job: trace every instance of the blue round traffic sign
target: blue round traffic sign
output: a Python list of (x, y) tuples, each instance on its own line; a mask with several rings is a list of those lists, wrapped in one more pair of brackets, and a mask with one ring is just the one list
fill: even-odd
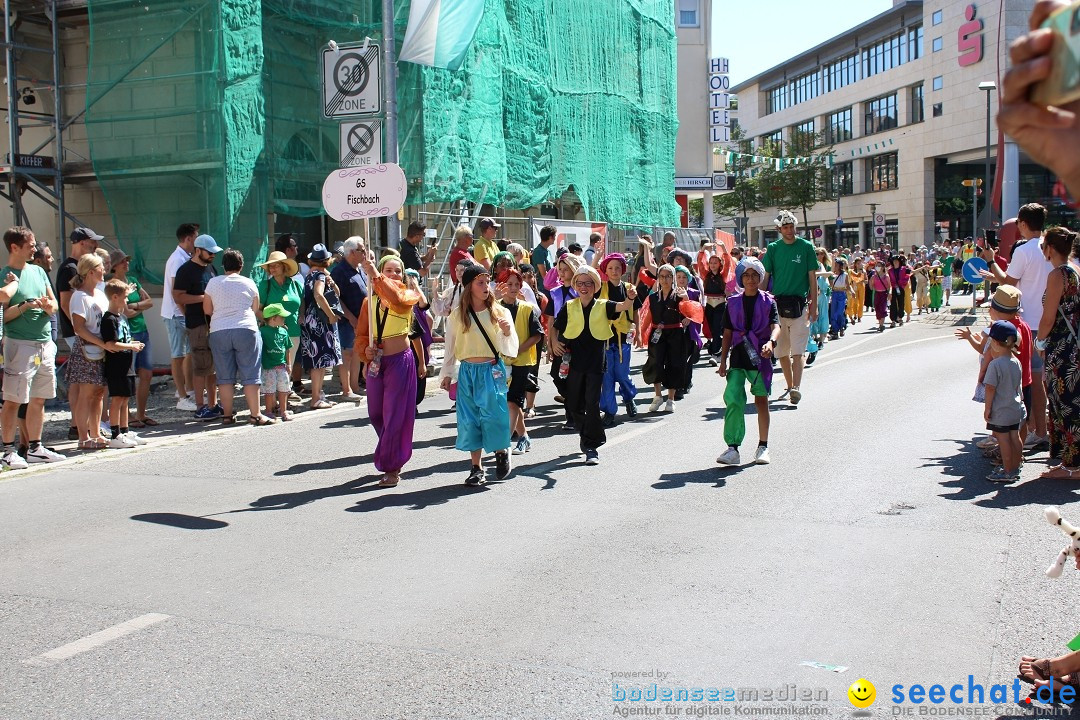
[(966, 261), (962, 267), (962, 274), (965, 280), (972, 284), (980, 284), (986, 280), (979, 273), (990, 269), (985, 261), (977, 256)]

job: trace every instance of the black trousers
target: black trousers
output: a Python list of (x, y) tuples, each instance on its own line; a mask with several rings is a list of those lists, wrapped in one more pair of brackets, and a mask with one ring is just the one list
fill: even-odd
[(723, 333), (722, 324), (724, 315), (726, 311), (726, 304), (721, 304), (714, 307), (710, 306), (706, 303), (704, 307), (704, 311), (706, 323), (710, 330), (711, 336), (706, 350), (709, 355), (719, 355), (722, 345), (722, 337)]
[[(567, 387), (568, 383), (568, 379), (562, 379), (559, 374), (560, 367), (562, 362), (562, 356), (557, 356), (552, 359), (550, 370), (550, 375), (553, 381), (557, 391), (564, 399), (568, 398), (568, 391)], [(565, 418), (567, 422), (571, 422), (573, 418), (570, 409), (569, 402), (564, 402), (564, 408)]]
[(904, 288), (893, 287), (890, 296), (890, 318), (891, 322), (902, 322), (905, 316), (904, 309)]
[(580, 446), (583, 451), (597, 449), (607, 442), (600, 409), (600, 399), (603, 380), (603, 373), (583, 373), (571, 369), (566, 381), (566, 407), (572, 418), (580, 437)]

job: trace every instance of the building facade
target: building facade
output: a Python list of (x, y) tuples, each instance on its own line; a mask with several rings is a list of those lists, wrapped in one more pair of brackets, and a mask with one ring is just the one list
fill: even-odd
[[(1022, 157), (1014, 143), (1003, 143), (1003, 202), (998, 210), (985, 207), (998, 162), (997, 90), (989, 86), (1008, 65), (1008, 45), (1027, 30), (1031, 0), (895, 0), (893, 8), (733, 88), (740, 101), (736, 119), (757, 152), (771, 142), (783, 148), (795, 131), (819, 133), (824, 146), (834, 149), (834, 165), (825, 184), (827, 197), (809, 211), (807, 232), (828, 246), (871, 246), (881, 242), (904, 248), (935, 242), (941, 238), (970, 236), (1014, 214), (1022, 202), (1041, 201), (1066, 220), (1070, 217), (1060, 184), (1045, 170)], [(749, 217), (747, 242), (761, 245), (775, 237), (774, 207)], [(979, 198), (962, 181), (983, 179), (986, 192)], [(989, 177), (985, 166), (988, 143), (990, 155)], [(973, 218), (972, 200), (978, 204)]]
[(710, 142), (710, 131), (708, 109), (711, 50), (712, 0), (675, 0), (676, 28), (678, 47), (677, 99), (679, 124), (675, 152), (675, 197), (683, 211), (682, 226), (689, 226), (688, 207), (690, 199), (703, 199), (704, 215), (702, 221), (703, 227), (712, 227), (714, 222), (712, 214), (713, 184), (712, 178), (713, 164)]

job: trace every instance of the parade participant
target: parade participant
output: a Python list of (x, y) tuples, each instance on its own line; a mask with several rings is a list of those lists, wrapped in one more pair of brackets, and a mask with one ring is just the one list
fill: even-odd
[(929, 306), (930, 312), (938, 312), (942, 306), (943, 298), (943, 274), (942, 267), (939, 260), (934, 260), (932, 265), (927, 269), (929, 281)]
[(867, 274), (863, 268), (863, 258), (856, 257), (852, 263), (851, 269), (848, 273), (847, 314), (851, 323), (860, 323), (864, 313), (864, 305), (867, 286)]
[(769, 403), (773, 372), (771, 358), (780, 330), (777, 306), (771, 294), (760, 289), (760, 282), (765, 272), (760, 260), (746, 259), (743, 276), (744, 291), (730, 297), (725, 315), (721, 353), (717, 373), (727, 379), (724, 397), (725, 409), (724, 440), (728, 448), (716, 461), (722, 465), (740, 465), (739, 447), (745, 438), (746, 381), (749, 379), (758, 419), (759, 439), (754, 461), (758, 464), (769, 464), (768, 437), (770, 424)]
[(993, 482), (1011, 482), (1019, 479), (1022, 460), (1022, 440), (1018, 431), (1024, 423), (1025, 413), (1021, 390), (1022, 370), (1015, 356), (1019, 351), (1017, 330), (1005, 320), (994, 321), (989, 332), (991, 358), (983, 382), (985, 389), (984, 417), (987, 429), (993, 432), (1001, 452), (1002, 466), (989, 474), (986, 478)]
[[(378, 438), (373, 464), (383, 475), (379, 482), (381, 487), (392, 487), (398, 485), (401, 470), (411, 457), (416, 407), (415, 401), (418, 368), (408, 336), (414, 320), (413, 309), (422, 296), (403, 282), (404, 266), (399, 258), (390, 256), (380, 259), (377, 270), (366, 250), (361, 250), (360, 266), (370, 281), (371, 295), (363, 301), (357, 321), (355, 349), (367, 365), (367, 392), (369, 416)], [(370, 332), (374, 324), (374, 338)], [(371, 304), (374, 296), (374, 310)]]
[(929, 310), (930, 303), (929, 286), (929, 265), (927, 261), (920, 257), (914, 261), (914, 270), (911, 272), (915, 282), (915, 305), (920, 315)]
[[(551, 325), (563, 306), (578, 295), (572, 287), (574, 273), (584, 262), (578, 257), (567, 252), (557, 260), (555, 269), (558, 274), (559, 285), (551, 290), (550, 302), (545, 310), (546, 328), (550, 337)], [(550, 374), (558, 394), (555, 398), (556, 402), (563, 403), (565, 420), (563, 429), (568, 431), (575, 429), (569, 408), (565, 406), (566, 388), (566, 369), (562, 368), (563, 358), (553, 352), (553, 348), (549, 347), (548, 353), (551, 366)]]
[(602, 285), (599, 273), (590, 266), (583, 265), (576, 270), (572, 281), (579, 297), (569, 301), (559, 313), (554, 322), (555, 333), (552, 340), (556, 355), (570, 357), (567, 378), (567, 405), (580, 438), (579, 445), (589, 466), (599, 464), (598, 448), (607, 441), (600, 413), (600, 398), (605, 362), (605, 345), (614, 335), (613, 324), (623, 313), (633, 308), (636, 291), (632, 288), (626, 288), (626, 298), (620, 302), (598, 299), (596, 295)]
[(884, 320), (888, 315), (888, 304), (891, 291), (891, 282), (884, 263), (876, 262), (873, 274), (868, 284), (868, 290), (873, 295), (875, 315), (878, 322), (878, 332), (884, 332)]
[(902, 326), (904, 321), (905, 299), (906, 293), (910, 291), (908, 287), (910, 279), (910, 272), (906, 265), (906, 258), (901, 255), (890, 257), (888, 274), (890, 283), (889, 307), (890, 327)]
[(639, 248), (634, 261), (631, 280), (635, 285), (639, 299), (636, 307), (641, 307), (655, 283), (657, 266), (653, 256), (653, 244), (651, 236), (644, 234), (638, 237)]
[(952, 292), (953, 275), (956, 258), (953, 251), (953, 247), (950, 243), (945, 243), (940, 254), (943, 296), (944, 298), (944, 306), (949, 306)]
[(829, 310), (831, 291), (830, 287), (831, 265), (828, 254), (823, 248), (819, 247), (815, 250), (817, 265), (815, 281), (817, 301), (817, 307), (821, 309), (816, 319), (811, 322), (807, 344), (805, 365), (810, 365), (814, 362), (821, 346), (825, 345), (826, 339), (830, 332)]
[(812, 292), (816, 285), (817, 262), (813, 244), (795, 235), (796, 217), (789, 211), (781, 211), (774, 222), (780, 232), (781, 238), (769, 244), (763, 263), (766, 273), (761, 285), (768, 288), (770, 280), (780, 316), (780, 333), (774, 353), (779, 359), (787, 387), (785, 391), (793, 405), (797, 405), (802, 399), (801, 383), (805, 350), (809, 337), (810, 323), (818, 318), (819, 310), (816, 292)]
[(846, 262), (841, 258), (837, 258), (832, 265), (832, 277), (829, 281), (831, 292), (829, 308), (830, 324), (830, 338), (834, 340), (844, 335), (847, 324), (847, 309), (849, 278), (846, 268)]
[(671, 248), (667, 256), (667, 262), (676, 268), (681, 267), (687, 268), (688, 278), (688, 287), (692, 288), (700, 293), (702, 289), (695, 272), (693, 260), (689, 253), (677, 248)]
[(409, 337), (413, 352), (416, 366), (417, 378), (416, 405), (420, 404), (426, 395), (428, 365), (431, 359), (430, 348), (433, 342), (431, 320), (428, 311), (430, 306), (420, 284), (420, 273), (408, 267), (405, 271), (405, 282), (408, 288), (418, 294), (421, 299), (413, 307), (413, 322)]
[(722, 342), (722, 328), (727, 292), (727, 282), (724, 271), (721, 256), (713, 255), (707, 259), (707, 271), (702, 278), (704, 301), (705, 324), (709, 332), (710, 340), (706, 351), (710, 357), (710, 365), (716, 366)]
[[(635, 418), (638, 413), (634, 401), (638, 391), (630, 375), (630, 364), (635, 318), (633, 309), (622, 312), (613, 323), (613, 334), (606, 344), (605, 367), (600, 399), (600, 406), (606, 428), (612, 426), (618, 408), (617, 400), (621, 395), (628, 417)], [(599, 292), (600, 299), (618, 303), (628, 298), (633, 285), (621, 280), (627, 269), (626, 259), (620, 254), (612, 253), (603, 258), (600, 263), (600, 271), (606, 279)]]
[[(703, 343), (701, 323), (691, 320), (684, 330), (687, 336), (688, 342), (687, 346), (688, 354), (683, 386), (676, 392), (675, 400), (680, 401), (693, 387), (693, 368), (699, 360)], [(680, 265), (675, 267), (677, 288), (686, 289), (688, 301), (700, 304), (701, 293), (689, 285), (693, 279), (692, 270), (686, 266)]]
[(469, 486), (479, 486), (487, 483), (481, 461), (483, 451), (494, 452), (496, 460), (496, 479), (505, 479), (511, 471), (509, 414), (506, 399), (508, 387), (505, 367), (501, 356), (518, 356), (518, 340), (509, 312), (496, 302), (489, 286), (490, 276), (482, 266), (474, 265), (466, 269), (462, 278), (464, 296), (458, 311), (451, 316), (450, 321), (454, 328), (454, 344), (447, 346), (440, 378), (442, 389), (449, 391), (455, 375), (457, 379), (456, 407), (457, 437), (455, 447), (470, 454), (471, 468), (465, 484)]
[[(436, 292), (432, 298), (431, 309), (434, 317), (449, 317), (453, 310), (457, 308), (460, 302), (462, 287), (460, 281), (454, 280), (453, 284), (440, 293)], [(460, 278), (466, 268), (475, 264), (470, 257), (464, 256), (459, 259), (457, 265), (452, 269), (451, 278)], [(438, 278), (433, 278), (431, 282), (433, 290), (437, 289)]]
[(1055, 227), (1046, 231), (1041, 244), (1044, 257), (1054, 268), (1047, 279), (1042, 305), (1043, 311), (1037, 334), (1036, 349), (1045, 358), (1045, 380), (1050, 412), (1049, 442), (1051, 458), (1057, 458), (1060, 462), (1039, 477), (1066, 479), (1080, 478), (1080, 390), (1073, 380), (1080, 361), (1080, 346), (1077, 339), (1078, 325), (1080, 318), (1080, 269), (1071, 257), (1076, 235), (1065, 228)]
[[(546, 308), (550, 301), (547, 295), (540, 291), (537, 286), (537, 274), (534, 266), (530, 264), (521, 264), (518, 269), (522, 274), (526, 287), (531, 289), (537, 299), (537, 306), (540, 311), (541, 322), (543, 323)], [(527, 405), (524, 412), (525, 419), (535, 418), (535, 402), (536, 392), (526, 392), (526, 399)], [(540, 363), (543, 348), (537, 346), (536, 360), (531, 374), (537, 378), (539, 377)]]
[(498, 279), (503, 296), (501, 303), (510, 313), (518, 341), (518, 354), (512, 357), (504, 356), (503, 361), (510, 366), (509, 386), (507, 392), (507, 398), (513, 454), (523, 454), (531, 450), (531, 440), (526, 429), (524, 412), (527, 405), (527, 395), (539, 391), (538, 379), (535, 373), (537, 362), (537, 345), (543, 338), (543, 329), (540, 322), (540, 311), (538, 307), (521, 299), (523, 283), (523, 277), (518, 269), (512, 268), (504, 271)]
[(663, 403), (662, 389), (667, 390), (666, 412), (674, 412), (676, 392), (683, 386), (687, 360), (689, 356), (689, 339), (684, 331), (691, 321), (680, 312), (679, 303), (688, 299), (686, 291), (675, 286), (675, 267), (667, 264), (658, 267), (656, 285), (643, 307), (644, 317), (638, 342), (647, 346), (649, 358), (642, 370), (643, 381), (653, 385), (654, 397), (649, 408), (650, 413), (658, 411)]

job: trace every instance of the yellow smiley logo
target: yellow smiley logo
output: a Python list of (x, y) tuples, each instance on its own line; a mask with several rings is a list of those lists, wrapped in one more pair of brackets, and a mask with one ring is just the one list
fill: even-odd
[(876, 691), (874, 685), (865, 679), (859, 679), (850, 686), (847, 693), (850, 702), (857, 708), (866, 708), (873, 704), (876, 697)]

